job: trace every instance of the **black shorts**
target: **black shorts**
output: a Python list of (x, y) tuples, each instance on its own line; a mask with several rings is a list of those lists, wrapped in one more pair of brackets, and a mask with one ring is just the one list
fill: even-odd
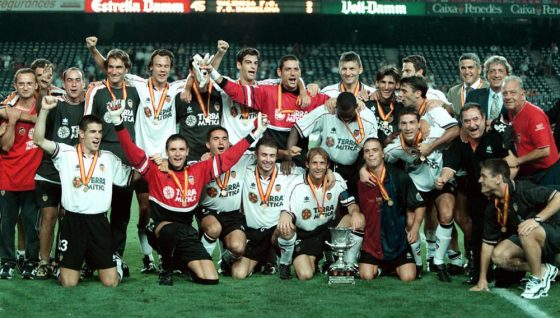
[(245, 232), (247, 226), (246, 225), (245, 216), (238, 209), (237, 211), (221, 212), (220, 213), (205, 209), (200, 210), (202, 211), (197, 211), (196, 215), (199, 222), (205, 217), (210, 215), (215, 217), (221, 225), (222, 229), (219, 239), (223, 241), (227, 235), (236, 230), (240, 230), (243, 232)]
[(262, 262), (266, 262), (268, 258), (268, 254), (271, 248), (273, 248), (272, 239), (276, 226), (269, 228), (261, 228), (259, 229), (247, 228), (246, 233), (247, 238), (248, 242), (247, 243), (245, 252), (244, 257), (257, 261)]
[(39, 180), (35, 180), (35, 195), (37, 203), (39, 208), (58, 207), (61, 201), (61, 185), (45, 181)]
[[(546, 236), (543, 249), (542, 250), (542, 258), (544, 261), (554, 263), (554, 259), (556, 254), (560, 253), (560, 224), (556, 224), (542, 223), (541, 225), (545, 231)], [(522, 248), (522, 245), (519, 236), (515, 234), (507, 238), (512, 242)]]
[(369, 253), (363, 250), (361, 252), (359, 263), (363, 263), (368, 264), (375, 265), (381, 268), (383, 272), (390, 273), (394, 271), (399, 267), (406, 264), (415, 264), (412, 252), (409, 245), (406, 250), (395, 258), (391, 260), (382, 260), (378, 259)]
[(142, 177), (133, 184), (133, 188), (138, 194), (149, 193), (149, 187), (147, 181)]
[(321, 259), (326, 248), (325, 241), (330, 241), (330, 234), (329, 227), (333, 226), (334, 222), (332, 221), (320, 226), (312, 231), (306, 231), (301, 229), (297, 229), (297, 239), (295, 244), (293, 257), (295, 258), (300, 255), (307, 255), (316, 257), (316, 261)]
[(90, 215), (66, 211), (66, 212), (60, 223), (60, 232), (58, 244), (59, 258), (61, 267), (76, 270), (80, 270), (85, 259), (90, 266), (95, 269), (107, 269), (117, 266), (113, 259), (114, 254), (110, 228), (106, 213), (94, 214)]
[(421, 195), (425, 202), (435, 202), (435, 199), (439, 197), (439, 196), (443, 194), (448, 193), (455, 195), (456, 195), (457, 191), (457, 186), (455, 181), (451, 181), (453, 182), (447, 182), (441, 190), (435, 189), (431, 191), (427, 192), (419, 191), (420, 195)]
[[(185, 265), (189, 262), (197, 260), (212, 260), (212, 257), (208, 254), (201, 241), (197, 230), (192, 225), (174, 222), (163, 226), (172, 226), (176, 227), (175, 238), (176, 239), (174, 252), (173, 253), (173, 258), (175, 263)], [(160, 251), (157, 239), (156, 237), (155, 240), (149, 242), (156, 251)], [(160, 223), (150, 223), (147, 228), (151, 228), (156, 229)]]

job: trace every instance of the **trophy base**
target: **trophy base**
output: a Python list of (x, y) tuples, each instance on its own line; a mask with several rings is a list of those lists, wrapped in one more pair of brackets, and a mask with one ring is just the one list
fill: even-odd
[(355, 284), (355, 274), (353, 270), (347, 269), (340, 270), (338, 269), (330, 269), (328, 273), (328, 285), (349, 284)]

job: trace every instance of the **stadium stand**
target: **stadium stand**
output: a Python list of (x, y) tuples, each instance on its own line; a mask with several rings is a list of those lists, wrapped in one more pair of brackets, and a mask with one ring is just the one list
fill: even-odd
[[(290, 45), (265, 43), (257, 45), (262, 55), (259, 78), (275, 77), (276, 60), (284, 54), (295, 54), (302, 60), (304, 78), (309, 83), (314, 82), (322, 86), (338, 81), (337, 61), (341, 52), (353, 50), (361, 55), (364, 65), (363, 79), (369, 84), (373, 83), (373, 77), (377, 69), (384, 65), (393, 63), (400, 64), (400, 58), (412, 54), (423, 54), (428, 61), (429, 77), (433, 85), (445, 92), (460, 80), (457, 70), (457, 58), (464, 52), (476, 52), (483, 60), (490, 55), (498, 54), (506, 57), (514, 69), (514, 73), (525, 78), (529, 100), (546, 109), (551, 107), (560, 94), (548, 84), (546, 76), (559, 78), (560, 70), (560, 57), (554, 43), (551, 47), (541, 48), (540, 60), (535, 62), (530, 52), (523, 47), (503, 46), (441, 45), (400, 45), (397, 50), (399, 56), (389, 57), (385, 48), (379, 45), (326, 44)], [(0, 87), (0, 97), (6, 96), (12, 89), (12, 77), (16, 69), (30, 64), (35, 58), (42, 57), (52, 60), (56, 66), (54, 85), (61, 86), (60, 74), (66, 67), (75, 66), (83, 69), (89, 82), (104, 77), (96, 68), (83, 42), (64, 42), (60, 43), (38, 42), (0, 42)], [(187, 75), (187, 63), (189, 55), (194, 52), (215, 52), (215, 43), (166, 43), (150, 42), (146, 43), (114, 42), (99, 46), (103, 53), (114, 47), (122, 48), (130, 53), (133, 64), (132, 74), (146, 75), (146, 66), (150, 55), (154, 48), (168, 48), (176, 54), (176, 64), (171, 76), (172, 80), (183, 78)], [(237, 71), (232, 53), (223, 60), (221, 68), (224, 74), (234, 77)], [(230, 52), (234, 52), (242, 47), (232, 42)]]

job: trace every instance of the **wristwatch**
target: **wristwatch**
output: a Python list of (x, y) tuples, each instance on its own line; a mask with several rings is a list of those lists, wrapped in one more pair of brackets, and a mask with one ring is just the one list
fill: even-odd
[(543, 222), (544, 221), (540, 218), (542, 217), (536, 216), (535, 215), (534, 219), (537, 223), (542, 224)]

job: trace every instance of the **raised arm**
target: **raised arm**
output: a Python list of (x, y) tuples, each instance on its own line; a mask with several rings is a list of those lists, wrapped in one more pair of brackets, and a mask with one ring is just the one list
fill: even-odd
[(47, 117), (49, 112), (56, 107), (58, 101), (56, 97), (52, 96), (45, 96), (42, 100), (42, 109), (38, 116), (36, 124), (34, 128), (33, 139), (34, 144), (50, 155), (54, 153), (56, 149), (56, 143), (52, 141), (45, 138), (46, 124)]
[(223, 40), (218, 40), (217, 47), (217, 51), (211, 63), (214, 69), (219, 69), (219, 67), (223, 58), (227, 52), (229, 48), (229, 43)]
[(98, 38), (94, 36), (91, 36), (86, 38), (86, 43), (87, 47), (91, 54), (98, 68), (101, 69), (105, 74), (106, 72), (105, 64), (105, 60), (104, 56), (100, 53), (96, 47), (97, 42)]
[(18, 110), (8, 105), (5, 109), (7, 114), (8, 119), (8, 123), (5, 132), (0, 139), (0, 143), (2, 147), (2, 151), (7, 152), (10, 150), (14, 143), (15, 139), (15, 126), (21, 115), (21, 111)]

